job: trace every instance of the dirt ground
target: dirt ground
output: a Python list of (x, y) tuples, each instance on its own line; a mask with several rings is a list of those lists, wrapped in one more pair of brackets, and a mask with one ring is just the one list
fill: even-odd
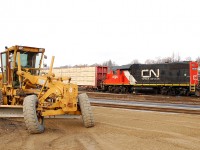
[(39, 150), (49, 149), (68, 150), (70, 149), (75, 150), (144, 150), (200, 150), (200, 116), (198, 115), (164, 113), (156, 112), (139, 111), (105, 108), (97, 107), (93, 107), (93, 109), (95, 120), (95, 127), (91, 128), (83, 128), (82, 121), (80, 118), (54, 119), (45, 119), (45, 125), (46, 129), (44, 133), (32, 135), (27, 132), (22, 118), (8, 119), (0, 119), (0, 150), (11, 150), (15, 149), (20, 150), (30, 150), (34, 149)]

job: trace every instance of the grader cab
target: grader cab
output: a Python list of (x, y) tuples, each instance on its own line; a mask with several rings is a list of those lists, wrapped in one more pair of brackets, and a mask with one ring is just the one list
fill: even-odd
[[(39, 48), (23, 46), (14, 46), (7, 49), (1, 53), (1, 71), (2, 73), (0, 97), (0, 117), (16, 117), (17, 111), (23, 108), (23, 115), (27, 128), (30, 133), (42, 133), (44, 130), (44, 117), (49, 116), (64, 115), (69, 114), (78, 115), (82, 115), (82, 119), (85, 127), (90, 127), (94, 126), (94, 121), (90, 103), (86, 94), (84, 93), (78, 95), (78, 88), (76, 84), (70, 83), (71, 77), (56, 77), (52, 72), (53, 65), (54, 61), (54, 57), (52, 57), (51, 63), (48, 74), (41, 74), (41, 67), (44, 56), (45, 48)], [(68, 82), (63, 83), (64, 80)]]

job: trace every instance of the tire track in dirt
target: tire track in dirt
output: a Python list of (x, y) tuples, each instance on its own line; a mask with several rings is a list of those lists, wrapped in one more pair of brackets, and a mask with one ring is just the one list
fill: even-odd
[[(26, 134), (25, 125), (22, 118), (18, 119), (14, 118), (1, 118), (0, 125), (0, 138), (1, 142), (0, 149), (17, 149), (16, 146), (19, 147), (24, 144), (23, 140)], [(8, 146), (9, 144), (9, 148)]]
[[(91, 129), (89, 129), (84, 127), (82, 121), (82, 119), (70, 119), (60, 120), (59, 118), (59, 123), (57, 124), (57, 128), (59, 128), (63, 129), (62, 132), (62, 134), (57, 138), (52, 141), (51, 142), (52, 148), (57, 149), (64, 149), (62, 148), (71, 149), (80, 149), (85, 150), (83, 149), (87, 149), (92, 145), (86, 145), (87, 141), (91, 141), (92, 137), (90, 135), (87, 131)], [(84, 137), (83, 135), (84, 132)], [(91, 149), (93, 149), (92, 147)]]
[(51, 144), (55, 141), (63, 137), (65, 133), (63, 129), (58, 126), (59, 123), (55, 120), (57, 119), (45, 119), (45, 129), (44, 133), (40, 134), (29, 134), (22, 148), (23, 149), (31, 150), (40, 149), (54, 149), (53, 145)]
[[(111, 129), (117, 134), (117, 130), (118, 131), (122, 133), (120, 134), (127, 133), (127, 136), (134, 137), (138, 137), (135, 139), (140, 139), (139, 141), (143, 143), (149, 139), (151, 139), (150, 145), (152, 144), (153, 141), (156, 145), (174, 145), (173, 147), (177, 148), (177, 149), (181, 148), (182, 149), (199, 149), (200, 145), (200, 138), (199, 140), (200, 131), (198, 127), (200, 117), (198, 116), (192, 115), (181, 115), (173, 114), (157, 113), (133, 111), (126, 111), (130, 114), (129, 116), (123, 115), (124, 110), (116, 109), (111, 109), (109, 114), (104, 114), (101, 117), (101, 113), (95, 113), (95, 116), (100, 119), (101, 126), (110, 126)], [(196, 122), (192, 124), (189, 122), (183, 121), (185, 122), (187, 126), (186, 126), (180, 122), (184, 122), (181, 120), (186, 120), (186, 118), (193, 119), (196, 118)], [(115, 116), (119, 110), (121, 113), (116, 118)], [(179, 117), (180, 115), (181, 121), (177, 120), (178, 115)], [(170, 123), (168, 123), (169, 119), (170, 118), (171, 118)], [(162, 149), (165, 149), (165, 146), (162, 146)], [(140, 115), (142, 114), (146, 114), (144, 116)], [(165, 121), (164, 117), (168, 119)], [(182, 119), (183, 116), (187, 117)], [(150, 147), (146, 149), (150, 149), (151, 146), (148, 146)], [(149, 119), (148, 116), (152, 116)], [(147, 141), (146, 145), (149, 145)], [(183, 144), (184, 141), (187, 144)], [(109, 127), (104, 127), (108, 129)], [(145, 146), (143, 147), (145, 150)], [(167, 146), (166, 149), (168, 149)], [(189, 123), (189, 128), (188, 126)]]

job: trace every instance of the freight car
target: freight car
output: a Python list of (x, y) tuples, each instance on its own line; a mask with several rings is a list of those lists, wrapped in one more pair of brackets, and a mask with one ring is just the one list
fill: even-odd
[[(96, 66), (94, 67), (80, 67), (62, 68), (54, 68), (53, 71), (55, 75), (55, 76), (60, 77), (71, 77), (71, 81), (70, 82), (78, 85), (79, 89), (90, 90), (98, 90), (102, 87), (101, 86), (102, 81), (106, 78), (107, 70), (108, 72), (108, 67), (106, 66)], [(46, 72), (45, 70), (42, 72)]]
[(143, 92), (152, 91), (158, 93), (172, 95), (199, 95), (199, 90), (198, 67), (198, 62), (186, 61), (188, 62), (176, 62), (172, 63), (154, 64), (135, 64), (116, 67), (109, 73), (107, 74), (106, 78), (103, 82), (103, 90), (116, 93), (139, 92)]

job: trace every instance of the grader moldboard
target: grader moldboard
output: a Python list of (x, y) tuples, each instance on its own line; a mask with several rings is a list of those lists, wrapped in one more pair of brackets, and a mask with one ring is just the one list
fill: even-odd
[[(75, 115), (82, 115), (83, 123), (85, 127), (94, 127), (94, 121), (90, 103), (86, 94), (84, 93), (78, 95), (78, 88), (76, 84), (70, 83), (71, 77), (56, 77), (52, 72), (53, 65), (54, 61), (54, 57), (52, 57), (50, 68), (48, 73), (42, 74), (41, 66), (43, 57), (45, 58), (44, 54), (45, 50), (44, 48), (39, 48), (23, 46), (16, 46), (18, 45), (7, 48), (4, 52), (1, 52), (1, 56), (2, 86), (0, 93), (0, 117), (19, 117), (23, 116), (25, 121), (25, 125), (30, 133), (40, 133), (44, 132), (44, 117), (70, 114)], [(23, 109), (23, 114), (19, 112)]]

